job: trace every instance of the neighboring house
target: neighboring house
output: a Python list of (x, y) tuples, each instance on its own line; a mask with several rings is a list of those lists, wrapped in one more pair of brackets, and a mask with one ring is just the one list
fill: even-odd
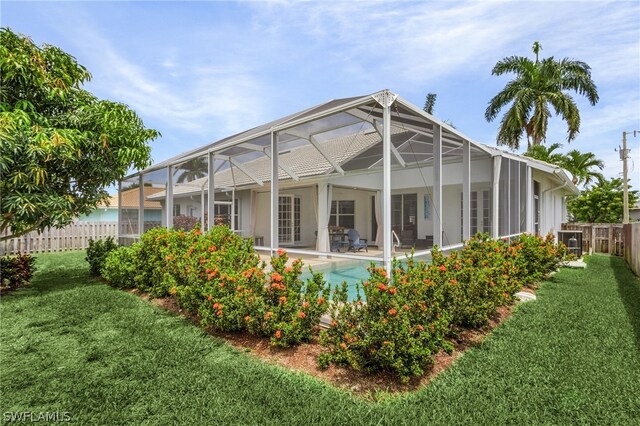
[(629, 209), (629, 218), (630, 222), (639, 221), (640, 221), (640, 202), (637, 202), (634, 206)]
[[(555, 232), (566, 218), (565, 196), (579, 193), (567, 172), (557, 166), (507, 152), (475, 142), (460, 132), (385, 89), (367, 96), (333, 100), (177, 156), (126, 178), (120, 185), (124, 189), (133, 183), (146, 182), (168, 188), (145, 198), (162, 204), (162, 226), (171, 226), (175, 217), (185, 215), (197, 218), (206, 225), (206, 213), (214, 208), (216, 215), (226, 216), (232, 227), (245, 236), (254, 236), (258, 245), (272, 250), (288, 246), (294, 252), (323, 255), (330, 252), (335, 234), (349, 228), (357, 229), (361, 237), (382, 249), (382, 253), (370, 256), (371, 260), (381, 260), (389, 269), (394, 247), (415, 247), (417, 255), (426, 254), (433, 245), (453, 247), (478, 232), (488, 232), (494, 237), (509, 237), (525, 232), (540, 233)], [(208, 162), (208, 175), (186, 183), (177, 183), (183, 164), (202, 155)], [(351, 257), (355, 255), (330, 253), (339, 257)]]
[[(120, 195), (111, 196), (108, 200), (93, 211), (88, 215), (83, 215), (77, 219), (81, 222), (118, 222), (118, 211), (122, 215), (120, 222), (121, 233), (137, 233), (138, 219), (138, 207), (140, 204), (140, 193), (138, 187), (125, 190), (120, 192)], [(165, 188), (159, 187), (144, 186), (143, 192), (144, 200), (144, 213), (145, 229), (150, 229), (150, 227), (161, 225), (162, 217), (162, 206), (160, 202), (148, 199), (148, 197), (159, 192), (164, 192)]]

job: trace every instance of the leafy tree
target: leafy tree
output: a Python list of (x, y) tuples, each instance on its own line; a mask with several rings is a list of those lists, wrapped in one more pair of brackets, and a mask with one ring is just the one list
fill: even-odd
[(100, 100), (82, 88), (83, 83), (90, 80), (91, 76), (88, 70), (77, 62), (75, 58), (57, 47), (49, 45), (37, 46), (30, 38), (15, 33), (6, 27), (0, 30), (0, 71), (2, 75), (0, 98), (0, 232), (10, 229), (10, 233), (0, 240), (18, 236), (33, 230), (65, 226), (79, 215), (88, 213), (109, 197), (105, 188), (123, 177), (131, 167), (144, 168), (150, 164), (150, 148), (147, 142), (160, 136), (156, 130), (146, 128), (136, 113), (124, 104), (105, 100)]
[[(573, 221), (592, 223), (618, 223), (622, 221), (623, 215), (623, 183), (621, 178), (615, 178), (610, 180), (602, 180), (599, 184), (585, 190), (578, 196), (569, 200), (567, 207)], [(638, 191), (633, 191), (629, 190), (629, 205), (634, 205), (638, 198)]]
[(572, 150), (565, 155), (562, 160), (561, 166), (570, 172), (573, 176), (573, 183), (577, 185), (583, 184), (588, 185), (595, 180), (599, 182), (603, 181), (604, 179), (603, 175), (594, 169), (604, 170), (604, 162), (600, 160), (591, 152), (581, 152), (577, 150)]
[(177, 179), (177, 183), (183, 183), (192, 181), (207, 176), (208, 170), (208, 165), (207, 161), (205, 157), (197, 157), (183, 163), (179, 168), (182, 172)]
[(515, 73), (516, 77), (512, 80), (490, 101), (485, 113), (485, 118), (490, 122), (496, 118), (501, 109), (509, 104), (512, 104), (502, 118), (497, 138), (498, 144), (508, 146), (513, 149), (519, 149), (521, 136), (526, 133), (528, 146), (541, 144), (546, 138), (548, 120), (551, 114), (550, 105), (556, 114), (560, 116), (566, 121), (568, 129), (568, 141), (574, 140), (580, 129), (580, 115), (577, 105), (568, 92), (573, 91), (585, 96), (593, 106), (599, 99), (596, 86), (591, 77), (591, 67), (583, 62), (566, 58), (558, 61), (551, 57), (540, 60), (539, 53), (542, 48), (539, 42), (534, 42), (533, 51), (536, 57), (534, 61), (526, 57), (513, 56), (502, 59), (493, 67), (492, 74), (498, 76), (508, 73)]

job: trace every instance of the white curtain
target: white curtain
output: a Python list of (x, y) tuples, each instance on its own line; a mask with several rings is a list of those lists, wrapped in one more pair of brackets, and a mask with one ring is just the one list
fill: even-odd
[(382, 200), (381, 191), (377, 191), (375, 195), (375, 218), (377, 225), (377, 232), (375, 238), (376, 243), (380, 248), (383, 243), (383, 232), (384, 232), (382, 220)]
[(330, 252), (330, 242), (328, 228), (330, 217), (332, 197), (332, 186), (329, 184), (318, 184), (318, 202), (317, 206), (318, 228), (318, 232), (316, 250), (322, 252)]
[(256, 226), (257, 216), (257, 195), (258, 195), (256, 191), (251, 191), (251, 208), (250, 215), (251, 213), (250, 235), (254, 237), (255, 237)]

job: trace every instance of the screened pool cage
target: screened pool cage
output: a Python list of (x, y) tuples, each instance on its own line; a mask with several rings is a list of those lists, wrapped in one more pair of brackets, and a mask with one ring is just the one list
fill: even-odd
[[(368, 96), (333, 100), (187, 152), (129, 176), (119, 183), (119, 243), (125, 245), (138, 240), (141, 233), (157, 226), (192, 229), (198, 222), (203, 230), (225, 223), (242, 237), (252, 238), (257, 250), (273, 252), (282, 247), (294, 254), (355, 259), (379, 262), (389, 270), (393, 256), (403, 259), (413, 249), (416, 257), (428, 256), (433, 245), (454, 249), (476, 232), (488, 232), (494, 237), (508, 237), (537, 230), (532, 172), (548, 173), (562, 182), (563, 178), (554, 167), (473, 142), (460, 132), (386, 89)], [(351, 251), (346, 237), (349, 229), (355, 229), (367, 247), (356, 252)]]

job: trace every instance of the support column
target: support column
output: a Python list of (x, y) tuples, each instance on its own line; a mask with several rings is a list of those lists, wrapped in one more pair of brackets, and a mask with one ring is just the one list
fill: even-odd
[(167, 171), (167, 178), (166, 201), (166, 228), (172, 228), (173, 226), (173, 180), (174, 166), (168, 166)]
[(462, 163), (463, 167), (462, 180), (462, 202), (463, 206), (462, 213), (462, 231), (463, 241), (467, 241), (471, 236), (471, 201), (470, 203), (471, 195), (471, 183), (470, 160), (470, 142), (465, 140), (462, 146)]
[(279, 190), (278, 179), (278, 160), (277, 133), (273, 132), (271, 134), (271, 142), (270, 146), (271, 154), (271, 199), (270, 212), (271, 216), (270, 243), (271, 255), (273, 255), (277, 249), (279, 244), (278, 223)]
[(434, 156), (433, 175), (433, 207), (434, 211), (433, 220), (433, 229), (434, 245), (442, 246), (443, 234), (442, 211), (442, 129), (440, 125), (433, 123), (433, 152)]
[(200, 229), (202, 232), (206, 232), (205, 215), (205, 186), (204, 183), (201, 187), (201, 200), (200, 205), (201, 203), (200, 222)]
[(526, 225), (526, 232), (531, 234), (535, 233), (534, 232), (533, 216), (534, 218), (533, 186), (532, 169), (528, 164), (526, 167), (526, 192), (525, 203)]
[[(208, 224), (207, 229), (210, 230), (215, 226), (215, 165), (215, 157), (214, 153), (209, 153), (208, 160), (208, 187), (207, 191), (208, 195), (208, 206), (207, 206)], [(203, 207), (204, 210), (204, 204)]]
[(232, 199), (230, 211), (231, 211), (231, 219), (230, 217), (231, 228), (234, 232), (236, 230), (235, 217), (235, 188), (236, 187), (232, 188)]
[(142, 172), (139, 176), (139, 199), (138, 204), (139, 202), (138, 217), (138, 234), (140, 238), (144, 232), (144, 180)]
[(499, 236), (499, 214), (500, 176), (501, 172), (502, 156), (494, 156), (493, 159), (493, 168), (492, 191), (492, 209), (491, 214), (492, 218), (491, 225), (491, 235), (493, 239), (497, 239)]
[(391, 124), (391, 114), (390, 107), (392, 102), (385, 100), (383, 107), (383, 188), (382, 195), (383, 237), (383, 255), (384, 265), (389, 277), (391, 277), (392, 261), (392, 238), (391, 215), (391, 134), (390, 130)]
[(323, 252), (330, 252), (330, 243), (328, 233), (328, 225), (327, 227), (330, 212), (328, 209), (328, 183), (319, 183), (317, 193), (317, 209), (318, 213), (317, 226), (317, 234), (316, 251)]

